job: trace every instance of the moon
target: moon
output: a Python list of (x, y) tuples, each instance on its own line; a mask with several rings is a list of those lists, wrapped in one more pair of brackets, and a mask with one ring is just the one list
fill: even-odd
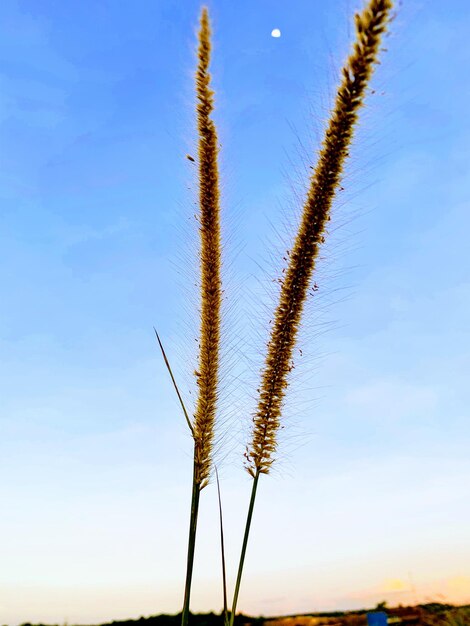
[(281, 36), (281, 32), (280, 29), (276, 28), (272, 30), (271, 35), (271, 36), (275, 38), (279, 38)]

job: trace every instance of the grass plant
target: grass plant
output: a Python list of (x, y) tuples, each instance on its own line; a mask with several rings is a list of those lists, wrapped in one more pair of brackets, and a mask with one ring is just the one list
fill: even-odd
[(217, 399), (220, 344), (220, 314), (222, 297), (221, 278), (221, 250), (219, 184), (217, 157), (218, 153), (218, 143), (215, 125), (211, 117), (214, 106), (210, 80), (209, 66), (211, 53), (210, 28), (208, 9), (204, 7), (201, 14), (198, 38), (198, 64), (196, 74), (198, 146), (199, 216), (201, 246), (200, 251), (201, 281), (201, 312), (198, 366), (196, 373), (198, 392), (194, 417), (190, 426), (194, 444), (193, 475), (186, 575), (182, 620), (182, 626), (186, 626), (188, 622), (200, 494), (203, 488), (208, 484), (210, 473)]
[(339, 184), (358, 116), (374, 66), (378, 61), (380, 43), (390, 17), (392, 0), (370, 0), (363, 11), (355, 15), (356, 37), (352, 50), (342, 70), (342, 78), (317, 161), (311, 176), (308, 194), (304, 206), (300, 225), (291, 250), (288, 255), (289, 261), (281, 285), (279, 301), (274, 315), (261, 382), (257, 409), (253, 419), (252, 440), (246, 452), (246, 468), (253, 479), (252, 488), (233, 599), (231, 610), (230, 626), (234, 621), (251, 523), (260, 475), (269, 473), (274, 457), (283, 401), (288, 383), (288, 377), (293, 365), (292, 358), (302, 314), (321, 245), (323, 242), (333, 200)]
[[(368, 0), (364, 9), (355, 16), (356, 39), (344, 66), (334, 105), (310, 180), (299, 227), (291, 248), (287, 255), (288, 263), (283, 273), (278, 304), (275, 311), (259, 388), (259, 396), (252, 427), (252, 440), (245, 453), (245, 466), (253, 481), (231, 610), (228, 614), (220, 485), (217, 476), (221, 538), (224, 603), (224, 619), (226, 626), (233, 626), (235, 617), (248, 541), (260, 475), (268, 474), (275, 457), (283, 403), (293, 364), (292, 359), (304, 308), (321, 246), (324, 241), (333, 201), (340, 182), (359, 114), (374, 67), (378, 62), (381, 41), (391, 16), (393, 0)], [(185, 587), (181, 626), (187, 626), (188, 622), (200, 494), (210, 478), (218, 393), (221, 327), (221, 246), (217, 132), (211, 116), (214, 106), (213, 92), (210, 87), (211, 31), (207, 7), (202, 7), (197, 54), (196, 86), (197, 104), (199, 211), (201, 287), (201, 312), (198, 363), (195, 374), (198, 389), (194, 415), (189, 417), (159, 337), (158, 341), (192, 436), (194, 445), (193, 476)]]

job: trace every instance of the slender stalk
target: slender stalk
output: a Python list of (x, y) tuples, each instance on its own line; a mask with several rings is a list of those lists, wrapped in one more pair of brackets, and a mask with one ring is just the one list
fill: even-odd
[(222, 505), (221, 496), (220, 485), (217, 468), (218, 467), (214, 466), (216, 474), (218, 495), (219, 511), (220, 532), (221, 546), (222, 575), (223, 585), (223, 606), (224, 624), (227, 625), (228, 623), (228, 616), (227, 593), (226, 574), (225, 551), (225, 547), (223, 525)]
[(257, 471), (253, 479), (252, 489), (248, 511), (245, 528), (243, 541), (239, 564), (231, 612), (229, 626), (233, 626), (235, 618), (237, 604), (241, 582), (246, 552), (254, 507), (258, 483), (260, 473)]
[(199, 505), (200, 493), (200, 486), (196, 480), (196, 461), (194, 465), (193, 482), (191, 504), (187, 560), (187, 567), (183, 608), (182, 615), (182, 626), (188, 625), (189, 613), (190, 595), (192, 579), (193, 568), (195, 549)]

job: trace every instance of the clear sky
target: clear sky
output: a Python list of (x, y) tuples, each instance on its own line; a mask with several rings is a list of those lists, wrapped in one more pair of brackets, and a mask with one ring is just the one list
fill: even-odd
[[(195, 0), (123, 1), (3, 0), (1, 10), (0, 63), (0, 624), (94, 622), (181, 610), (191, 478), (191, 443), (155, 342), (152, 326), (158, 327), (189, 403), (197, 332), (197, 246), (194, 165), (184, 156), (194, 150), (193, 80), (195, 36), (201, 4)], [(268, 615), (430, 599), (470, 603), (469, 475), (470, 271), (468, 235), (470, 229), (469, 10), (467, 0), (406, 2), (399, 10), (363, 114), (317, 277), (319, 292), (308, 305), (275, 472), (261, 481), (239, 606), (245, 612)], [(304, 188), (352, 33), (354, 1), (212, 0), (209, 4), (214, 30), (214, 82), (221, 147), (227, 298), (225, 379), (221, 391), (224, 425), (217, 454), (224, 505), (229, 575), (232, 586), (251, 481), (241, 463), (274, 296), (272, 286), (293, 233)], [(192, 610), (221, 610), (216, 490), (213, 483), (203, 492)]]

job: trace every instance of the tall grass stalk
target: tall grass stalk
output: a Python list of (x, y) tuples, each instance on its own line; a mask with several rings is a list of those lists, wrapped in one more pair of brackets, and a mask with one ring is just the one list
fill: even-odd
[(218, 496), (219, 510), (220, 536), (221, 542), (221, 556), (222, 572), (223, 594), (223, 608), (224, 624), (227, 625), (228, 623), (228, 613), (227, 590), (227, 586), (225, 554), (224, 529), (223, 528), (223, 517), (221, 496), (220, 485), (217, 468), (218, 467), (214, 466), (216, 474)]
[(200, 20), (200, 29), (198, 35), (198, 63), (196, 75), (198, 145), (199, 217), (201, 245), (200, 254), (201, 276), (201, 313), (197, 380), (198, 394), (192, 428), (194, 445), (193, 480), (192, 490), (186, 576), (182, 618), (182, 626), (186, 626), (188, 622), (200, 493), (208, 483), (210, 476), (218, 384), (220, 341), (221, 279), (221, 252), (219, 182), (217, 159), (218, 145), (216, 129), (211, 117), (213, 109), (213, 92), (210, 88), (210, 78), (209, 68), (211, 48), (211, 32), (207, 7), (203, 7)]
[(338, 187), (358, 116), (374, 66), (378, 61), (379, 47), (390, 16), (393, 0), (370, 0), (362, 12), (355, 15), (356, 38), (351, 52), (342, 70), (342, 79), (337, 92), (335, 103), (311, 178), (298, 232), (289, 255), (289, 263), (282, 281), (279, 300), (275, 313), (264, 366), (262, 373), (258, 405), (253, 419), (252, 442), (246, 453), (246, 468), (253, 479), (252, 490), (243, 541), (230, 618), (230, 626), (233, 626), (259, 478), (261, 474), (268, 474), (273, 462), (283, 400), (288, 383), (288, 375), (292, 368), (292, 357), (302, 313), (321, 244), (324, 242), (324, 235), (335, 193)]

